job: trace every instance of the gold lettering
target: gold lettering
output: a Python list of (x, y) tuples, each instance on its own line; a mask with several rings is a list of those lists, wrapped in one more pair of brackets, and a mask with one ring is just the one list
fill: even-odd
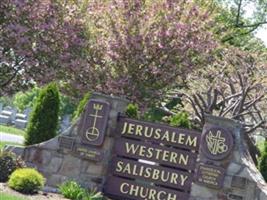
[(159, 178), (160, 171), (156, 169), (154, 169), (152, 177), (153, 180), (158, 180)]
[(178, 157), (177, 153), (173, 152), (169, 152), (171, 153), (170, 158), (170, 162), (177, 164), (177, 155)]
[(179, 164), (182, 164), (186, 166), (188, 165), (189, 157), (189, 155), (186, 155), (180, 154), (179, 160)]
[[(137, 196), (138, 196), (139, 190), (140, 187), (138, 186), (131, 185), (130, 190), (130, 195)], [(134, 189), (134, 187), (135, 187), (135, 188)], [(134, 194), (133, 195), (133, 193), (134, 193)]]
[(139, 156), (140, 156), (144, 157), (146, 152), (146, 148), (145, 150), (146, 147), (144, 146), (140, 146), (139, 151)]
[(172, 132), (171, 141), (171, 142), (176, 143), (177, 143), (176, 138), (177, 135), (176, 132)]
[(136, 125), (135, 135), (137, 135), (142, 136), (142, 132), (143, 126), (141, 125)]
[(151, 175), (152, 168), (146, 168), (145, 171), (144, 177), (147, 178), (149, 178)]
[(147, 199), (155, 200), (159, 200), (155, 198), (156, 196), (157, 191), (153, 189), (151, 189), (149, 193), (149, 198)]
[[(164, 191), (159, 191), (157, 195), (157, 199), (161, 200), (165, 200), (164, 196), (166, 196), (166, 192)], [(163, 197), (160, 196), (163, 195)]]
[(177, 198), (176, 194), (168, 193), (168, 195), (167, 200), (177, 200)]
[(161, 133), (161, 129), (156, 129), (155, 132), (154, 138), (156, 139), (160, 139)]
[(178, 141), (179, 144), (184, 144), (185, 136), (185, 134), (181, 134), (183, 133), (179, 134)]
[(132, 154), (136, 154), (137, 150), (138, 152), (139, 146), (138, 145), (130, 144), (128, 142), (124, 143), (126, 144), (126, 150), (127, 154), (131, 153)]
[(148, 158), (152, 158), (153, 156), (153, 150), (155, 150), (151, 147), (147, 149), (147, 153), (146, 156)]
[(180, 174), (182, 175), (180, 175), (181, 179), (181, 185), (184, 186), (185, 182), (188, 178), (188, 176)]
[(137, 176), (138, 175), (137, 170), (137, 165), (135, 165), (137, 164), (133, 165), (133, 168), (132, 175)]
[(161, 140), (166, 140), (168, 143), (170, 141), (169, 134), (169, 132), (167, 130), (162, 137)]
[[(167, 171), (163, 170), (161, 172), (161, 181), (166, 182), (169, 180), (170, 176), (170, 172), (165, 172)], [(165, 176), (164, 177), (164, 175), (165, 175)]]
[[(155, 129), (151, 128), (150, 131), (145, 131), (144, 135), (145, 133), (145, 137), (150, 138), (151, 138), (153, 134), (153, 130)], [(149, 132), (149, 133), (148, 134), (148, 132)]]
[(121, 161), (117, 162), (117, 165), (116, 170), (117, 172), (121, 172), (123, 168), (122, 167), (123, 163), (124, 162)]
[(196, 147), (197, 145), (197, 137), (192, 138), (191, 136), (188, 136), (185, 144), (189, 146), (191, 146)]
[(156, 159), (159, 160), (160, 158), (160, 153), (163, 151), (160, 149), (154, 149), (155, 152), (156, 150)]
[(123, 171), (123, 173), (126, 173), (131, 174), (131, 168), (129, 163), (127, 163), (124, 168)]
[(163, 151), (163, 153), (162, 160), (167, 162), (169, 157), (169, 151)]
[(124, 122), (123, 129), (122, 134), (121, 132), (122, 135), (126, 133), (127, 127), (127, 122)]
[(174, 173), (173, 173), (171, 177), (170, 183), (174, 184), (178, 184), (177, 177), (178, 179), (178, 174)]
[(130, 134), (134, 134), (134, 130), (135, 124), (129, 123), (128, 128), (128, 129), (127, 133)]
[[(148, 194), (149, 190), (147, 188), (141, 187), (140, 190), (140, 197), (144, 199), (148, 196)], [(145, 192), (144, 193), (144, 191), (145, 191)]]
[(129, 184), (127, 183), (122, 183), (120, 187), (120, 192), (124, 194), (127, 194), (128, 192), (127, 188), (126, 190), (124, 190), (124, 186), (129, 187)]

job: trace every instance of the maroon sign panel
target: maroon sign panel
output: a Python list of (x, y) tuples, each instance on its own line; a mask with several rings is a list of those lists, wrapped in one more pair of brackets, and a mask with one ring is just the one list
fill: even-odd
[(223, 185), (225, 174), (225, 170), (224, 168), (212, 165), (200, 164), (198, 167), (196, 177), (196, 181), (201, 184), (210, 187), (216, 188), (218, 189), (222, 187)]
[(86, 107), (86, 110), (82, 118), (82, 122), (79, 128), (79, 134), (81, 135), (82, 139), (82, 143), (87, 144), (98, 146), (102, 145), (104, 138), (105, 132), (107, 125), (110, 110), (110, 106), (108, 102), (97, 100), (93, 99), (95, 100), (90, 100)]
[(164, 124), (146, 122), (135, 120), (128, 118), (120, 117), (117, 132), (120, 136), (138, 139), (145, 140), (158, 143), (162, 143), (182, 148), (190, 150), (198, 150), (199, 148), (201, 133), (191, 130), (184, 129), (172, 127)]
[(179, 150), (174, 148), (163, 146), (148, 143), (126, 139), (118, 139), (115, 143), (115, 145), (114, 150), (116, 155), (133, 158), (137, 159), (141, 159), (154, 162), (163, 164), (168, 166), (190, 170), (196, 169), (195, 168), (195, 166), (197, 155), (188, 151)]
[(188, 191), (190, 190), (193, 177), (191, 173), (186, 172), (159, 166), (155, 165), (148, 164), (136, 161), (120, 158), (115, 158), (112, 160), (110, 172), (111, 171), (112, 171), (114, 175), (115, 175), (127, 178), (138, 179), (151, 182), (155, 182), (159, 185), (175, 188), (177, 188)]
[(116, 199), (149, 200), (160, 200), (164, 199), (181, 200), (188, 200), (193, 178), (193, 173), (195, 168), (201, 133), (195, 131), (171, 127), (167, 125), (145, 122), (131, 119), (123, 117), (119, 117), (116, 133), (117, 138), (114, 146), (112, 159), (109, 171), (110, 177), (108, 177), (104, 190), (105, 194)]
[(161, 187), (147, 185), (139, 183), (130, 180), (114, 177), (112, 177), (107, 181), (104, 193), (107, 194), (117, 199), (124, 200), (130, 199), (128, 200), (162, 200), (166, 199), (173, 200), (184, 200), (189, 198), (189, 194), (176, 191)]

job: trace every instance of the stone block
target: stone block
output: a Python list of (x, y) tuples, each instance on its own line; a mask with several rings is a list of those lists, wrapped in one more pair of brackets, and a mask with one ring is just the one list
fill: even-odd
[(193, 184), (191, 190), (191, 196), (196, 197), (200, 197), (204, 200), (205, 199), (210, 199), (214, 198), (214, 194), (212, 193), (211, 189), (207, 188), (208, 187), (201, 186), (197, 184)]
[(104, 175), (104, 168), (103, 164), (90, 163), (88, 167), (86, 172), (89, 174), (93, 175), (97, 175), (95, 176), (100, 175), (100, 176)]
[(63, 183), (69, 179), (67, 178), (69, 177), (56, 174), (54, 174), (49, 176), (48, 176), (46, 181), (46, 185), (48, 185), (54, 187), (59, 187), (57, 186)]
[(227, 174), (230, 175), (236, 175), (241, 172), (242, 168), (243, 168), (242, 165), (232, 162), (231, 162), (228, 167), (227, 170)]
[(57, 173), (61, 167), (63, 160), (63, 158), (57, 157), (52, 157), (52, 158), (49, 164), (46, 165), (45, 170), (51, 173)]
[(54, 137), (56, 138), (53, 138), (40, 144), (39, 143), (39, 147), (43, 148), (41, 149), (46, 149), (50, 151), (57, 151), (59, 148), (58, 137)]
[(88, 160), (83, 160), (81, 166), (80, 170), (82, 174), (83, 173), (86, 173), (87, 170), (89, 165), (90, 165), (90, 162), (86, 161)]
[(65, 156), (64, 156), (62, 165), (59, 171), (59, 173), (65, 176), (67, 176), (73, 178), (78, 177), (80, 173), (80, 168), (82, 161), (82, 160), (73, 156), (69, 155)]
[(233, 187), (241, 189), (245, 189), (247, 185), (247, 179), (243, 177), (235, 176), (232, 177), (231, 187)]

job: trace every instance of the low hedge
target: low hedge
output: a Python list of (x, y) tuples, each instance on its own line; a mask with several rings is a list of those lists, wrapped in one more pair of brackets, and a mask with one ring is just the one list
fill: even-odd
[(21, 168), (23, 169), (18, 169), (16, 170), (12, 173), (8, 182), (8, 186), (13, 189), (22, 193), (27, 194), (32, 194), (36, 193), (43, 188), (45, 181), (44, 177), (36, 170), (31, 168)]

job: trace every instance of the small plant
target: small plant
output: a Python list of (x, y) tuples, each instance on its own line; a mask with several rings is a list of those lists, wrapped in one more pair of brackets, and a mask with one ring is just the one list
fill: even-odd
[(18, 157), (16, 157), (16, 155), (10, 152), (5, 152), (2, 150), (0, 150), (0, 182), (4, 182), (8, 181), (9, 176), (13, 173), (12, 172), (19, 168), (21, 168), (25, 166), (24, 162)]
[(103, 200), (103, 197), (100, 192), (97, 192), (94, 190), (90, 191), (88, 191), (84, 193), (82, 200)]
[(139, 109), (137, 104), (133, 104), (132, 103), (128, 104), (128, 105), (126, 109), (126, 112), (125, 112), (127, 116), (128, 117), (132, 118), (137, 119), (139, 118), (138, 111)]
[(77, 182), (73, 181), (68, 181), (59, 186), (59, 190), (62, 195), (66, 198), (73, 200), (103, 200), (103, 197), (100, 192), (96, 192), (95, 190), (89, 191), (88, 191), (80, 186)]
[(85, 108), (85, 107), (91, 96), (91, 93), (87, 92), (89, 93), (86, 93), (81, 101), (80, 101), (78, 106), (77, 107), (77, 108), (73, 114), (72, 121), (73, 121), (77, 120)]
[(37, 171), (35, 169), (29, 168), (25, 168), (21, 169), (18, 169), (16, 170), (12, 173), (8, 182), (8, 186), (13, 189), (22, 193), (29, 194), (33, 194), (37, 192), (41, 189), (43, 188), (45, 180), (43, 176)]
[(184, 112), (181, 112), (177, 114), (173, 116), (172, 115), (169, 119), (170, 121), (170, 125), (173, 126), (185, 128), (191, 128), (191, 126), (188, 116), (189, 118), (188, 113)]
[(59, 186), (59, 190), (62, 195), (66, 198), (73, 200), (82, 200), (85, 193), (86, 192), (77, 182), (73, 181), (68, 181)]

